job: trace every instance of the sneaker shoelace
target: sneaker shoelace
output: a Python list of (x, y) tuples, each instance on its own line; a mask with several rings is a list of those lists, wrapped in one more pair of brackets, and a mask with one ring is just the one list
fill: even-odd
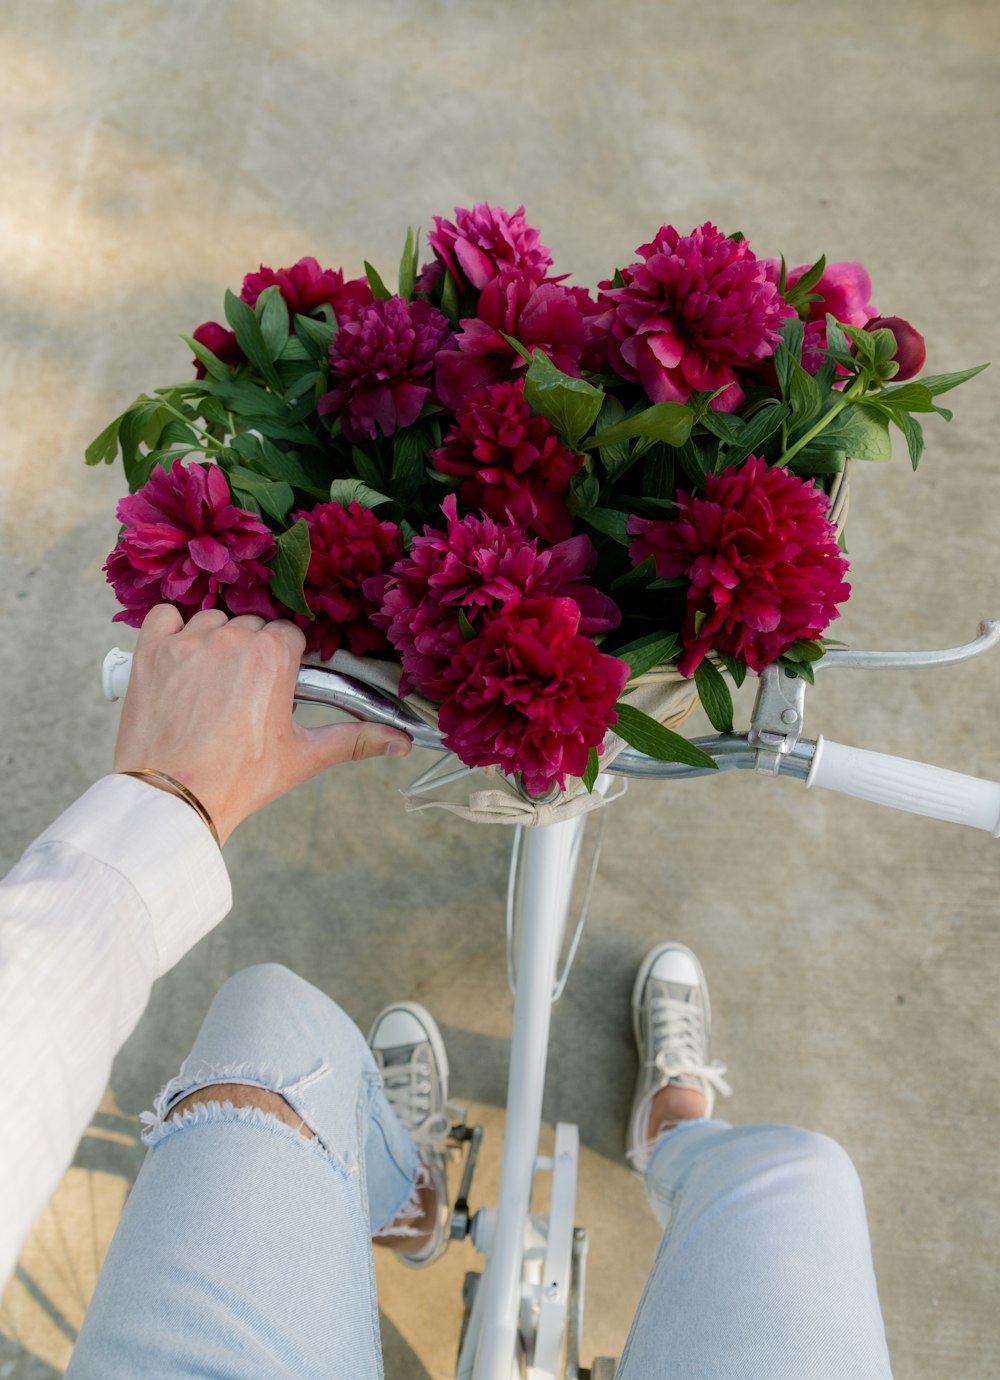
[(432, 1113), (431, 1106), (433, 1084), (427, 1064), (418, 1058), (412, 1058), (404, 1063), (393, 1063), (382, 1068), (384, 1094), (394, 1113), (418, 1145), (425, 1146), (435, 1145), (446, 1137), (450, 1128), (448, 1118), (444, 1110)]
[(653, 1062), (666, 1081), (685, 1079), (703, 1080), (723, 1096), (729, 1096), (732, 1090), (724, 1078), (727, 1066), (717, 1061), (707, 1062), (705, 1058), (706, 1043), (703, 1013), (700, 1005), (677, 1000), (664, 994), (654, 994), (650, 1001), (652, 1032)]

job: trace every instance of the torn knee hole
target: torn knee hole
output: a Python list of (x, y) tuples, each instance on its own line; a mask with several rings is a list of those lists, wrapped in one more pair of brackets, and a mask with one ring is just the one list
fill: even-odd
[(315, 1134), (302, 1118), (280, 1094), (253, 1085), (238, 1083), (215, 1083), (206, 1085), (187, 1095), (170, 1108), (169, 1117), (178, 1115), (188, 1108), (200, 1103), (230, 1103), (234, 1106), (253, 1106), (276, 1117), (280, 1121), (298, 1130), (306, 1138), (315, 1140)]

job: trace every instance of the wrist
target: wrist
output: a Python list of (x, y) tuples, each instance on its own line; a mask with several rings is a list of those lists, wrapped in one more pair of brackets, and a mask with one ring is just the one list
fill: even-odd
[(129, 776), (144, 782), (183, 801), (198, 815), (211, 834), (216, 844), (221, 850), (222, 844), (218, 829), (207, 809), (193, 792), (180, 781), (164, 772), (151, 768), (137, 768), (135, 769), (119, 769), (117, 774)]

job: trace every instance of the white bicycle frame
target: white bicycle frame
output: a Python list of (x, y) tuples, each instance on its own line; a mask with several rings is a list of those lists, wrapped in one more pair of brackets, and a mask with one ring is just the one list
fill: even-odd
[[(571, 941), (562, 976), (558, 972), (574, 878), (589, 813), (562, 822), (517, 830), (508, 900), (508, 965), (515, 994), (504, 1146), (497, 1208), (481, 1207), (470, 1222), (463, 1206), (464, 1225), (486, 1263), (472, 1299), (455, 1380), (521, 1380), (523, 1358), (526, 1380), (577, 1380), (587, 1233), (574, 1225), (578, 1148), (577, 1127), (559, 1122), (552, 1157), (538, 1156), (551, 1007), (561, 991), (579, 939), (583, 916)], [(804, 684), (774, 665), (762, 673), (750, 732), (694, 739), (722, 771), (745, 767), (766, 775), (782, 774), (892, 807), (982, 829), (1000, 837), (1000, 785), (945, 769), (801, 736)], [(410, 734), (415, 744), (441, 749), (439, 733), (369, 686), (320, 668), (301, 668), (295, 700), (332, 705), (362, 719), (389, 724)], [(1000, 622), (981, 624), (974, 642), (939, 652), (886, 652), (828, 651), (816, 670), (839, 665), (871, 669), (954, 665), (1000, 643)], [(624, 752), (608, 770), (626, 776), (689, 778), (716, 773)], [(125, 693), (132, 657), (116, 648), (105, 658), (102, 684), (111, 701)], [(533, 1217), (530, 1210), (536, 1176), (543, 1171), (552, 1174), (549, 1216)], [(592, 1378), (612, 1374), (611, 1361), (595, 1362)], [(602, 772), (595, 788), (606, 792), (611, 778)]]

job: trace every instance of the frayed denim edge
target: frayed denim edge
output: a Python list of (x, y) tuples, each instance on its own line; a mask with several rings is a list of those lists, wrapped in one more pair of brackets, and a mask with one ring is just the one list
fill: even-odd
[[(272, 1113), (255, 1106), (236, 1106), (228, 1099), (222, 1100), (215, 1099), (199, 1103), (170, 1114), (142, 1133), (142, 1142), (151, 1149), (177, 1133), (199, 1125), (241, 1123), (294, 1142), (305, 1152), (319, 1155), (346, 1179), (358, 1174), (358, 1164), (355, 1155), (339, 1156), (330, 1152), (315, 1135), (303, 1136), (299, 1129), (282, 1121)], [(152, 1120), (151, 1114), (143, 1113)]]

